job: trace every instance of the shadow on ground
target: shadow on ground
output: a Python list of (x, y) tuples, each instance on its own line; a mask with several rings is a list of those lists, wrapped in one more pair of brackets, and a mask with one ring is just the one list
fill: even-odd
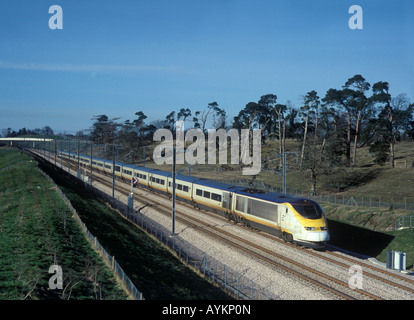
[(394, 238), (393, 236), (383, 233), (374, 231), (360, 227), (351, 225), (337, 221), (327, 219), (330, 238), (329, 244), (360, 254), (375, 257), (381, 253), (389, 244)]

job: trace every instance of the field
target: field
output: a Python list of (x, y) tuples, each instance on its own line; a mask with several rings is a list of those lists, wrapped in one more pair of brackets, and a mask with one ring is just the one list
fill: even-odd
[[(0, 149), (0, 253), (0, 300), (41, 299), (126, 299), (126, 295), (116, 282), (112, 274), (86, 240), (76, 222), (72, 219), (68, 208), (48, 179), (37, 170), (37, 163), (30, 157), (14, 150)], [(59, 265), (62, 269), (63, 289), (50, 290), (49, 285), (49, 279), (55, 274), (48, 272), (51, 265)]]
[(79, 188), (70, 181), (49, 171), (50, 175), (67, 196), (88, 228), (99, 240), (109, 254), (114, 255), (118, 262), (134, 284), (143, 293), (146, 300), (192, 300), (196, 299), (205, 300), (219, 299), (223, 300), (232, 298), (185, 265), (168, 250), (144, 232), (122, 217), (114, 210), (101, 201), (96, 199), (92, 195), (79, 192)]
[[(75, 222), (71, 217), (69, 210), (50, 183), (37, 169), (38, 163), (25, 154), (14, 150), (0, 149), (0, 207), (1, 245), (3, 249), (0, 254), (0, 300), (25, 299), (124, 299), (128, 298), (117, 285), (112, 273), (100, 259), (86, 240)], [(187, 267), (159, 243), (125, 220), (114, 210), (92, 196), (78, 191), (78, 187), (60, 176), (53, 176), (53, 172), (49, 172), (71, 201), (83, 221), (109, 253), (114, 256), (118, 262), (147, 300), (194, 299), (231, 299), (231, 297)], [(64, 290), (49, 290), (48, 280), (52, 275), (47, 272), (52, 264), (62, 265)]]

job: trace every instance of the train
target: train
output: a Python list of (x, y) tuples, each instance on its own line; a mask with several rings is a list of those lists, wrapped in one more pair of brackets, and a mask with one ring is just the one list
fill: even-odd
[[(267, 192), (251, 188), (242, 187), (198, 177), (176, 174), (175, 193), (177, 199), (191, 204), (195, 207), (216, 213), (236, 223), (274, 235), (288, 242), (315, 249), (323, 249), (330, 238), (325, 215), (319, 204), (313, 200), (274, 192)], [(102, 158), (92, 157), (92, 169), (108, 174), (114, 174), (117, 178), (130, 183), (133, 178), (137, 185), (148, 188), (152, 191), (172, 196), (173, 181), (172, 172), (168, 172), (157, 169), (117, 162), (113, 171), (114, 162)], [(65, 151), (58, 151), (58, 157), (63, 159), (78, 163), (78, 154)], [(87, 169), (91, 167), (91, 157), (79, 154), (79, 164)]]

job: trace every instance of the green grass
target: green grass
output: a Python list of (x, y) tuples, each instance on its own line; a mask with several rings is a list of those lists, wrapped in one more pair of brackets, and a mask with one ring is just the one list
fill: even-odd
[(214, 285), (201, 277), (195, 272), (184, 264), (174, 255), (157, 241), (150, 237), (144, 232), (122, 217), (114, 210), (101, 201), (96, 199), (90, 194), (81, 191), (81, 186), (77, 186), (52, 171), (47, 172), (61, 187), (90, 231), (94, 234), (109, 253), (114, 256), (123, 269), (147, 300), (159, 299), (164, 300), (178, 299), (183, 300), (200, 299), (231, 299), (228, 295)]
[[(126, 295), (117, 284), (112, 274), (86, 240), (77, 224), (71, 217), (70, 210), (59, 196), (56, 190), (50, 183), (36, 168), (37, 163), (28, 156), (14, 150), (0, 149), (0, 226), (1, 230), (0, 245), (0, 300), (29, 299), (125, 299)], [(63, 273), (63, 290), (49, 290), (49, 279), (53, 274), (48, 273), (49, 267), (55, 264), (61, 266)]]
[(350, 207), (348, 206), (321, 203), (325, 213), (329, 221), (328, 225), (331, 238), (330, 243), (339, 247), (355, 252), (375, 257), (380, 261), (385, 262), (386, 258), (386, 251), (402, 251), (407, 253), (407, 267), (413, 268), (414, 260), (414, 229), (408, 229), (393, 231), (394, 223), (398, 217), (407, 215), (407, 211), (403, 210), (395, 210), (371, 208)]
[(394, 237), (392, 242), (377, 256), (377, 259), (384, 262), (386, 261), (386, 252), (391, 250), (404, 252), (408, 255), (406, 257), (407, 259), (406, 264), (409, 269), (413, 269), (414, 259), (414, 229), (405, 229), (397, 231), (386, 232), (384, 233), (388, 235)]

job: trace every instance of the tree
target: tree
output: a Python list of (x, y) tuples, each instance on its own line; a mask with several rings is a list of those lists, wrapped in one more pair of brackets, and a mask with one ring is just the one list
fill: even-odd
[(174, 131), (175, 127), (175, 111), (172, 111), (167, 115), (165, 120), (166, 124), (165, 130), (166, 129), (170, 129), (168, 130)]
[(53, 129), (49, 126), (45, 126), (42, 130), (44, 135), (50, 136), (54, 134), (54, 133)]
[[(316, 91), (312, 90), (313, 91), (308, 92), (306, 96), (304, 96), (304, 106), (299, 110), (301, 110), (301, 114), (305, 117), (304, 131), (302, 149), (300, 161), (300, 166), (301, 168), (303, 164), (307, 135), (310, 110), (313, 109), (317, 109), (320, 104), (319, 98)], [(316, 144), (316, 138), (313, 143)]]
[(259, 106), (256, 102), (249, 102), (243, 109), (239, 111), (239, 113), (234, 119), (233, 127), (240, 130), (241, 129), (246, 129), (253, 130), (253, 128), (257, 126), (256, 121), (256, 116), (258, 112)]
[(288, 100), (287, 107), (287, 116), (284, 118), (287, 122), (287, 128), (286, 132), (287, 132), (286, 136), (289, 138), (293, 138), (298, 139), (300, 136), (298, 132), (299, 128), (300, 128), (300, 124), (296, 122), (296, 119), (299, 113), (299, 112)]
[(381, 158), (384, 158), (385, 149), (383, 145), (380, 149), (378, 145), (382, 140), (382, 144), (387, 143), (388, 145), (388, 158), (390, 167), (393, 168), (394, 164), (395, 144), (397, 137), (400, 137), (401, 131), (403, 129), (409, 129), (411, 118), (412, 120), (413, 105), (410, 105), (407, 97), (403, 94), (401, 94), (395, 98), (392, 98), (389, 92), (389, 83), (380, 81), (373, 85), (373, 94), (371, 98), (373, 102), (378, 104), (379, 112), (377, 122), (377, 129), (382, 133), (378, 140), (376, 150), (381, 151)]
[(137, 116), (137, 119), (133, 120), (134, 130), (138, 139), (138, 146), (139, 148), (142, 144), (143, 137), (146, 125), (145, 124), (145, 119), (148, 117), (141, 111), (139, 111), (134, 114)]
[(353, 151), (353, 166), (356, 166), (356, 160), (358, 137), (359, 137), (361, 116), (365, 118), (369, 116), (368, 108), (370, 107), (369, 99), (366, 97), (365, 93), (370, 89), (370, 85), (362, 76), (358, 74), (348, 80), (345, 85), (345, 88), (349, 89), (353, 88), (356, 89), (353, 95), (355, 99), (355, 103), (350, 105), (354, 108), (354, 117), (356, 122), (355, 125), (355, 131)]
[(410, 100), (408, 98), (406, 94), (400, 94), (396, 97), (392, 98), (391, 103), (394, 113), (394, 120), (393, 124), (394, 130), (394, 136), (396, 141), (401, 141), (403, 134), (409, 130), (411, 121), (413, 118), (414, 104), (410, 104)]
[(322, 101), (326, 103), (327, 105), (337, 107), (341, 110), (345, 112), (347, 119), (347, 124), (346, 129), (347, 133), (346, 146), (346, 154), (345, 152), (346, 160), (346, 166), (350, 166), (350, 154), (351, 138), (352, 116), (353, 112), (352, 112), (355, 107), (356, 103), (356, 92), (346, 87), (341, 90), (333, 89), (329, 89), (326, 94)]
[(127, 120), (120, 126), (119, 135), (120, 139), (121, 139), (127, 143), (131, 149), (135, 145), (137, 138), (136, 132), (134, 130), (134, 125), (129, 121), (131, 120)]
[(93, 142), (100, 144), (109, 143), (113, 143), (116, 137), (119, 124), (115, 122), (120, 118), (116, 118), (109, 120), (106, 115), (96, 115), (91, 119), (96, 121), (92, 124), (91, 133), (91, 138)]
[[(379, 103), (380, 112), (378, 118), (378, 123), (382, 125), (385, 128), (384, 133), (382, 136), (386, 135), (385, 140), (388, 140), (389, 151), (389, 155), (390, 167), (393, 168), (394, 166), (394, 143), (395, 143), (393, 126), (394, 116), (393, 108), (391, 104), (391, 95), (389, 92), (389, 86), (388, 82), (384, 82), (380, 81), (373, 85), (373, 94), (371, 98), (375, 103)], [(386, 119), (388, 121), (380, 121)]]
[(181, 108), (177, 115), (177, 120), (181, 120), (182, 117), (183, 119), (184, 123), (188, 117), (191, 117), (191, 110), (188, 108)]
[(308, 172), (307, 180), (308, 179), (310, 183), (310, 191), (313, 196), (317, 194), (317, 185), (319, 181), (321, 176), (326, 176), (331, 175), (337, 171), (340, 170), (339, 167), (342, 163), (342, 155), (338, 155), (338, 153), (334, 150), (336, 147), (335, 142), (335, 138), (331, 138), (327, 140), (325, 138), (320, 145), (320, 143), (305, 146), (303, 162), (300, 169)]
[(204, 134), (205, 132), (206, 126), (209, 115), (213, 115), (214, 119), (213, 120), (213, 126), (215, 126), (215, 129), (224, 128), (225, 125), (226, 113), (223, 109), (219, 108), (219, 106), (217, 102), (212, 102), (208, 104), (207, 109), (201, 111), (197, 111), (195, 112), (195, 116), (193, 119), (195, 125), (194, 126), (195, 128), (199, 128), (201, 129)]

